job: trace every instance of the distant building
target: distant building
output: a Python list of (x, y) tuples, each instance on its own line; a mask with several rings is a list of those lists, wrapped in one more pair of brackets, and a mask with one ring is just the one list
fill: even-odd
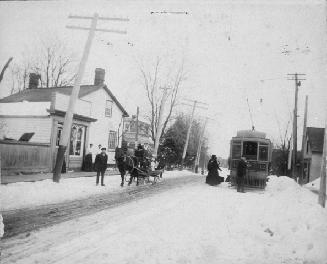
[[(54, 168), (55, 159), (63, 127), (64, 116), (69, 102), (69, 96), (72, 91), (72, 86), (64, 87), (38, 88), (37, 81), (30, 81), (30, 87), (27, 89), (4, 98), (0, 100), (0, 122), (3, 126), (1, 133), (3, 138), (12, 139), (11, 144), (18, 140), (24, 141), (25, 147), (30, 148), (32, 144), (45, 146), (49, 146), (49, 164), (47, 170), (50, 171)], [(107, 148), (109, 164), (115, 164), (114, 155), (115, 148), (121, 144), (123, 118), (128, 116), (126, 111), (109, 89), (104, 83), (105, 70), (97, 68), (95, 72), (94, 85), (83, 85), (80, 87), (79, 98), (76, 105), (72, 128), (70, 141), (66, 154), (66, 164), (69, 169), (79, 170), (82, 166), (83, 159), (90, 144), (93, 144), (96, 148), (100, 145)], [(0, 144), (5, 144), (7, 148), (13, 148), (12, 144), (9, 146), (8, 140), (2, 140)], [(2, 153), (2, 160), (7, 153)], [(31, 78), (38, 76), (34, 74)], [(29, 145), (25, 142), (28, 141)]]
[[(136, 127), (136, 116), (131, 116), (133, 117), (125, 117), (124, 119), (123, 132), (123, 141), (125, 141), (129, 149), (133, 149), (137, 146), (135, 146), (137, 130)], [(140, 144), (145, 145), (150, 148), (153, 148), (154, 145), (152, 139), (151, 140), (150, 124), (147, 123), (139, 120), (138, 123), (138, 138), (137, 143)]]
[(305, 141), (305, 145), (306, 147), (304, 155), (305, 165), (305, 169), (304, 167), (305, 173), (305, 182), (310, 182), (320, 177), (321, 164), (322, 160), (323, 147), (325, 128), (307, 127)]

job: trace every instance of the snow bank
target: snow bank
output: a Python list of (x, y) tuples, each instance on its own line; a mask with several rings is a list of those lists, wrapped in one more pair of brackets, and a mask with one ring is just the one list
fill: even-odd
[[(58, 183), (54, 183), (51, 179), (34, 182), (22, 182), (5, 185), (0, 185), (0, 201), (3, 201), (0, 205), (0, 210), (8, 210), (25, 208), (29, 207), (63, 202), (67, 200), (72, 200), (98, 194), (109, 192), (116, 192), (121, 190), (120, 184), (121, 180), (120, 175), (111, 176), (105, 177), (105, 187), (95, 185), (95, 177), (87, 177), (63, 179)], [(163, 179), (193, 175), (193, 173), (185, 170), (186, 171), (165, 171), (163, 175)]]
[[(267, 227), (267, 232), (272, 231), (274, 236), (284, 245), (289, 245), (287, 250), (282, 248), (278, 250), (289, 254), (289, 259), (292, 255), (300, 256), (304, 259), (310, 259), (311, 263), (322, 263), (319, 261), (327, 259), (327, 253), (325, 244), (327, 240), (327, 211), (318, 204), (318, 196), (306, 188), (302, 187), (291, 178), (284, 176), (279, 177), (275, 176), (270, 176), (267, 184), (264, 202), (269, 209), (269, 215), (258, 217), (261, 226)], [(291, 253), (288, 249), (292, 248)]]
[[(18, 247), (9, 248), (5, 246), (6, 250), (3, 255), (4, 262), (29, 263), (86, 263), (104, 264), (109, 263), (148, 263), (167, 264), (184, 263), (205, 264), (209, 263), (248, 264), (258, 263), (263, 264), (279, 263), (296, 264), (326, 264), (327, 254), (326, 248), (327, 234), (327, 210), (320, 207), (317, 203), (317, 195), (304, 188), (299, 187), (290, 179), (282, 177), (271, 177), (266, 191), (241, 193), (224, 185), (213, 187), (202, 184), (186, 186), (153, 196), (149, 199), (142, 199), (114, 208), (64, 223), (36, 232), (25, 238), (17, 238)], [(10, 241), (14, 246), (16, 241)]]

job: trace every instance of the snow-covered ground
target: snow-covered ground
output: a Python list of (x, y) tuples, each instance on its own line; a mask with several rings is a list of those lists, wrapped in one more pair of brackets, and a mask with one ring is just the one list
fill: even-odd
[(302, 188), (291, 179), (286, 177), (270, 177), (266, 191), (250, 191), (246, 193), (238, 193), (233, 189), (229, 188), (226, 182), (217, 187), (212, 187), (205, 184), (191, 185), (176, 189), (114, 208), (38, 231), (25, 238), (17, 238), (17, 246), (3, 252), (3, 263), (14, 261), (25, 264), (32, 263), (142, 263), (226, 263), (230, 264), (237, 263), (295, 263), (320, 264), (327, 263), (327, 211), (317, 204), (317, 195), (306, 188)]
[[(120, 183), (122, 178), (118, 175), (105, 177), (105, 187), (95, 185), (95, 177), (87, 177), (63, 179), (58, 183), (54, 183), (51, 179), (34, 182), (21, 182), (4, 185), (0, 185), (0, 211), (14, 209), (29, 208), (34, 206), (57, 203), (63, 202), (68, 200), (72, 200), (85, 197), (96, 194), (119, 191), (121, 190)], [(186, 176), (194, 173), (184, 170), (186, 171), (165, 171), (162, 180), (169, 178)]]

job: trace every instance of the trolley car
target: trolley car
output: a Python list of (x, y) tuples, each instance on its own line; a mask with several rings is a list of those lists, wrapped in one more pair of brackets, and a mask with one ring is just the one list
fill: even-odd
[(237, 165), (241, 157), (245, 157), (247, 161), (248, 167), (246, 175), (244, 180), (245, 186), (250, 187), (261, 188), (265, 188), (268, 174), (269, 174), (272, 152), (272, 144), (270, 140), (266, 138), (266, 134), (262, 132), (247, 130), (242, 130), (237, 132), (237, 136), (232, 138), (230, 145), (230, 161), (229, 165), (230, 173), (231, 184), (236, 186), (236, 173)]

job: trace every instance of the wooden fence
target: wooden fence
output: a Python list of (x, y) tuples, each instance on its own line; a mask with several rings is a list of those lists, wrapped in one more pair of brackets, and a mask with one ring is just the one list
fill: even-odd
[(51, 171), (51, 151), (50, 144), (35, 143), (14, 141), (4, 140), (0, 140), (1, 167), (1, 175), (10, 175), (20, 173), (47, 172)]

